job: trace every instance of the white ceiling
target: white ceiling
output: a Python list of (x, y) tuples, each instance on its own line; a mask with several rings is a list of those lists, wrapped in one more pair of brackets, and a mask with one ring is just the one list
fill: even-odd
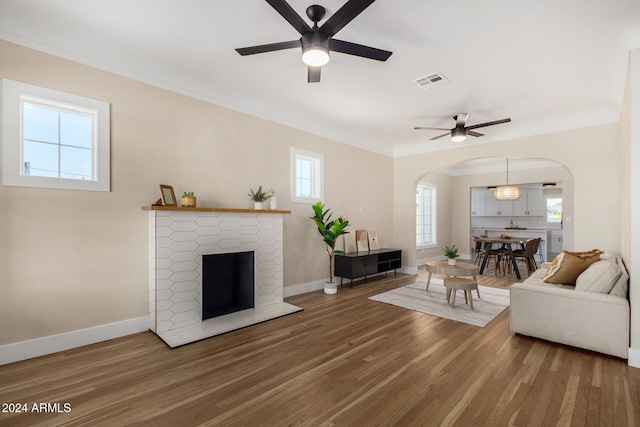
[[(386, 63), (334, 53), (329, 64), (322, 70), (322, 83), (307, 84), (305, 68), (296, 49), (242, 57), (233, 48), (297, 39), (300, 35), (264, 0), (215, 1), (211, 0), (0, 0), (0, 38), (208, 101), (383, 154), (396, 157), (610, 122), (619, 120), (623, 100), (629, 49), (640, 47), (640, 0), (542, 0), (525, 2), (516, 0), (434, 0), (376, 1), (337, 34), (336, 38), (394, 52)], [(428, 141), (442, 131), (413, 130), (414, 126), (454, 127), (452, 116), (460, 112), (469, 113), (468, 125), (510, 117), (512, 122), (479, 130), (487, 136), (454, 143), (447, 138)], [(450, 82), (427, 90), (420, 89), (412, 80), (436, 71), (442, 73)], [(344, 4), (344, 0), (323, 0), (328, 18)], [(289, 0), (294, 9), (306, 19), (305, 11), (311, 0)]]

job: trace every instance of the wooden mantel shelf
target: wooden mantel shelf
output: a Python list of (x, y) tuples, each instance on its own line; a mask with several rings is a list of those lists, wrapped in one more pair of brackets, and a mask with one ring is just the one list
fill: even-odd
[(213, 212), (223, 212), (246, 213), (257, 213), (278, 214), (291, 214), (291, 210), (261, 210), (249, 209), (227, 208), (213, 208)]
[(207, 212), (219, 212), (242, 213), (249, 213), (272, 214), (291, 214), (291, 210), (260, 210), (250, 209), (228, 208), (214, 208), (194, 207), (196, 208), (188, 207), (160, 206), (143, 206), (142, 209), (146, 211), (152, 211), (156, 210), (161, 211), (184, 211)]

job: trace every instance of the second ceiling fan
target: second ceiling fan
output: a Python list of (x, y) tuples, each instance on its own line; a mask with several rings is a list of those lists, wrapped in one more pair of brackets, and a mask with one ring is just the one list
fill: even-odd
[(510, 118), (503, 119), (474, 125), (470, 126), (466, 126), (466, 122), (468, 117), (468, 113), (460, 113), (453, 117), (456, 122), (456, 126), (452, 129), (428, 127), (415, 127), (414, 130), (446, 130), (446, 133), (430, 138), (430, 140), (435, 140), (451, 134), (451, 140), (455, 142), (460, 142), (465, 140), (468, 134), (477, 138), (485, 135), (474, 131), (473, 129), (495, 125), (510, 122)]
[(277, 12), (295, 28), (302, 37), (296, 40), (254, 46), (235, 49), (242, 56), (294, 48), (302, 48), (302, 60), (308, 67), (308, 83), (320, 82), (320, 69), (329, 61), (329, 52), (332, 51), (382, 61), (386, 61), (392, 53), (387, 51), (350, 42), (334, 39), (333, 36), (376, 0), (349, 0), (319, 28), (317, 23), (323, 19), (326, 11), (324, 7), (317, 5), (309, 6), (306, 11), (307, 16), (313, 23), (313, 28), (308, 25), (285, 0), (266, 0)]

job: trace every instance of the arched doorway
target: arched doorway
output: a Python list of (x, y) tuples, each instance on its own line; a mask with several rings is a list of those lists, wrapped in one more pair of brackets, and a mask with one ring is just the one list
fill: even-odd
[[(439, 259), (442, 255), (441, 246), (455, 244), (461, 249), (462, 257), (470, 257), (472, 227), (476, 225), (481, 229), (505, 227), (514, 223), (521, 224), (521, 228), (554, 230), (553, 237), (550, 233), (545, 246), (545, 252), (551, 254), (552, 239), (560, 237), (564, 248), (573, 249), (573, 224), (570, 219), (573, 208), (573, 176), (565, 166), (551, 159), (533, 158), (509, 158), (509, 183), (521, 186), (528, 192), (539, 194), (541, 198), (545, 195), (561, 194), (564, 214), (570, 222), (550, 223), (545, 216), (543, 207), (532, 216), (522, 214), (518, 211), (504, 212), (503, 216), (493, 214), (472, 216), (472, 190), (507, 184), (507, 157), (480, 157), (440, 166), (419, 175), (414, 184), (414, 190), (418, 191), (423, 186), (436, 188), (434, 228), (435, 240), (427, 245), (416, 244), (416, 268), (431, 259)], [(416, 199), (416, 235), (419, 230), (419, 203)], [(556, 189), (542, 189), (542, 183), (556, 183)], [(540, 199), (541, 204), (548, 199)]]

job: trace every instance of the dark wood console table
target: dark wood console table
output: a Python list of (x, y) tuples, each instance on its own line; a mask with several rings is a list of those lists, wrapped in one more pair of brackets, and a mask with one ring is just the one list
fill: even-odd
[(397, 269), (402, 267), (402, 251), (397, 249), (390, 249), (385, 248), (366, 252), (343, 254), (335, 254), (335, 266), (334, 275), (341, 277), (341, 285), (344, 278), (351, 279), (350, 286), (352, 286), (354, 278), (364, 277), (365, 279), (370, 275), (389, 271), (393, 270), (395, 275)]

